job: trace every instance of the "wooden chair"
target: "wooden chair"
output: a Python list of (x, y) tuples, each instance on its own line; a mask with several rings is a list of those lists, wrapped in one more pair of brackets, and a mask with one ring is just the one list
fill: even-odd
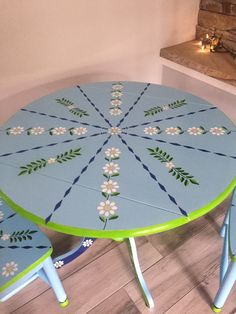
[[(221, 233), (224, 237), (224, 243), (222, 255), (221, 259), (220, 272), (220, 284), (219, 289), (213, 303), (212, 310), (216, 313), (220, 312), (236, 280), (236, 190), (234, 190), (232, 201), (232, 204), (225, 217)], [(230, 264), (228, 261), (230, 255)]]
[(51, 258), (52, 249), (50, 241), (48, 239), (40, 230), (36, 225), (23, 218), (13, 211), (10, 208), (1, 198), (0, 201), (0, 301), (5, 301), (38, 277), (40, 277), (50, 285), (54, 292), (58, 301), (63, 308), (69, 303), (67, 297)]

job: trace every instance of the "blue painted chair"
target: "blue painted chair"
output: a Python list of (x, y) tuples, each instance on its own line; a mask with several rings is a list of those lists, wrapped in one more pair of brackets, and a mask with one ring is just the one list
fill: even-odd
[[(222, 229), (220, 234), (224, 236), (224, 242), (220, 268), (220, 286), (214, 301), (212, 308), (215, 313), (219, 313), (221, 310), (236, 280), (236, 189), (233, 194), (232, 204), (225, 217)], [(229, 255), (230, 257), (230, 264), (229, 261)]]
[(64, 307), (69, 303), (63, 287), (51, 258), (52, 249), (50, 241), (48, 239), (40, 230), (36, 225), (23, 218), (9, 208), (9, 206), (0, 198), (0, 301), (5, 301), (31, 282), (38, 277), (40, 277), (50, 285), (54, 292), (61, 306)]

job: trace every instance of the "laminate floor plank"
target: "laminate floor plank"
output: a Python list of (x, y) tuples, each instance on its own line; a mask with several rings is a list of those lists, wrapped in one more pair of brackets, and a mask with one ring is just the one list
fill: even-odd
[[(48, 290), (21, 307), (14, 313), (21, 314), (41, 314), (42, 308), (47, 308), (49, 314), (72, 313), (81, 314), (86, 313), (123, 287), (135, 277), (132, 265), (131, 264), (126, 243), (122, 243), (110, 251), (106, 253), (83, 268), (79, 271), (74, 273), (62, 281), (70, 299), (70, 304), (68, 309), (60, 309), (55, 299), (51, 289)], [(137, 239), (137, 244), (139, 252), (141, 266), (144, 271), (153, 265), (162, 258), (162, 257), (145, 237)]]
[(141, 313), (130, 298), (125, 290), (122, 288), (111, 296), (102, 302), (97, 306), (87, 313), (90, 314), (102, 314), (106, 313), (119, 314), (141, 314)]
[[(212, 273), (208, 276), (197, 286), (193, 289), (174, 305), (165, 313), (167, 314), (186, 313), (197, 314), (201, 313), (202, 314), (211, 314), (213, 313), (211, 309), (212, 301), (217, 293), (219, 282), (219, 268)], [(231, 291), (231, 292), (223, 308), (222, 313), (232, 314), (236, 314), (236, 283)]]
[[(162, 259), (146, 271), (143, 272), (154, 299), (156, 310), (160, 314), (164, 313), (173, 305), (177, 302), (202, 281), (219, 266), (219, 260), (221, 251), (222, 241), (215, 229), (209, 225), (208, 227), (198, 234), (190, 239), (166, 257)], [(127, 292), (138, 308), (143, 313), (149, 313), (149, 312), (144, 303), (136, 282), (134, 280), (125, 287)]]
[(225, 215), (227, 206), (230, 200), (228, 198), (225, 202), (220, 205), (215, 209), (206, 215), (191, 222), (177, 228), (170, 230), (167, 232), (163, 232), (159, 234), (152, 235), (148, 237), (153, 246), (161, 253), (161, 255), (165, 257), (183, 244), (190, 238), (200, 232), (206, 227), (210, 225), (218, 232), (219, 232), (221, 224)]

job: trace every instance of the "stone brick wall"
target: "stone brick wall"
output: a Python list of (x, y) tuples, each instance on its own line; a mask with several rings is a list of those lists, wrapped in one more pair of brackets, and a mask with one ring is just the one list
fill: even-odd
[(210, 34), (213, 27), (215, 27), (218, 34), (223, 34), (223, 40), (225, 44), (234, 49), (236, 49), (236, 0), (201, 0), (199, 13), (198, 20), (198, 24), (196, 28), (196, 38), (199, 39), (203, 37), (206, 33)]

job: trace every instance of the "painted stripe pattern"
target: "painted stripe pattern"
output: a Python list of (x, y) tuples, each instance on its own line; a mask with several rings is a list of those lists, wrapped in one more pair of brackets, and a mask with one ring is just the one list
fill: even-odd
[(21, 150), (15, 152), (11, 152), (0, 155), (0, 157), (4, 157), (16, 154), (20, 154), (26, 152), (28, 152), (32, 150), (38, 150), (47, 147), (55, 146), (61, 144), (68, 143), (80, 140), (90, 138), (88, 137), (93, 137), (106, 134), (106, 132), (100, 132), (102, 133), (97, 133), (87, 136), (79, 137), (75, 139), (65, 140), (61, 142), (52, 143), (42, 146), (37, 146), (29, 149)]
[(174, 204), (175, 204), (181, 213), (183, 215), (187, 217), (188, 216), (187, 212), (178, 205), (176, 200), (173, 196), (169, 194), (165, 186), (159, 182), (157, 178), (142, 161), (141, 159), (127, 143), (120, 135), (118, 135), (122, 142), (134, 156), (136, 160), (140, 162), (144, 170), (146, 170), (149, 174), (152, 179), (157, 182), (157, 183), (159, 187), (163, 192), (167, 193), (169, 200)]
[(77, 86), (80, 91), (83, 95), (93, 107), (104, 120), (111, 128), (112, 126), (109, 120), (105, 118), (105, 117), (97, 107), (91, 100), (87, 95), (82, 89), (79, 85)]
[(140, 138), (149, 140), (158, 142), (172, 145), (182, 147), (188, 149), (200, 151), (200, 152), (214, 154), (223, 157), (231, 158), (236, 159), (236, 156), (227, 155), (219, 152), (210, 151), (202, 148), (193, 147), (188, 145), (185, 145), (173, 142), (169, 142), (164, 140), (152, 138), (145, 136), (143, 136), (132, 133), (124, 132), (123, 130), (122, 134), (131, 136)]
[(190, 112), (186, 114), (182, 114), (175, 116), (173, 116), (162, 119), (155, 120), (150, 122), (146, 122), (139, 124), (134, 125), (122, 128), (124, 129), (137, 128), (135, 127), (143, 126), (164, 121), (169, 120), (170, 120), (183, 117), (196, 114), (199, 113), (205, 112), (209, 110), (214, 110), (218, 108), (216, 107), (212, 107), (205, 109), (200, 109), (202, 110)]
[(99, 126), (99, 125), (90, 124), (85, 122), (81, 122), (77, 120), (69, 119), (63, 117), (59, 117), (54, 115), (50, 115), (42, 112), (38, 112), (33, 110), (30, 110), (23, 108), (19, 110), (27, 112), (40, 115), (52, 118), (58, 119), (64, 121), (66, 121), (79, 124), (83, 125), (90, 126), (101, 129), (107, 129), (107, 128)]
[(46, 216), (45, 222), (46, 224), (51, 220), (52, 216), (55, 212), (56, 211), (60, 208), (62, 204), (64, 199), (69, 195), (71, 191), (73, 186), (77, 183), (78, 183), (81, 177), (86, 171), (88, 168), (90, 164), (94, 162), (97, 155), (101, 152), (103, 148), (108, 142), (111, 137), (110, 135), (105, 141), (102, 146), (98, 149), (94, 155), (89, 161), (87, 165), (82, 169), (80, 173), (73, 181), (71, 185), (65, 192), (62, 198), (55, 206), (51, 214), (47, 217)]
[(121, 124), (122, 124), (125, 119), (130, 113), (134, 108), (140, 100), (144, 94), (147, 90), (150, 85), (150, 83), (148, 83), (144, 89), (140, 94), (136, 100), (133, 104), (125, 114), (123, 118), (121, 119), (117, 125), (118, 128)]

